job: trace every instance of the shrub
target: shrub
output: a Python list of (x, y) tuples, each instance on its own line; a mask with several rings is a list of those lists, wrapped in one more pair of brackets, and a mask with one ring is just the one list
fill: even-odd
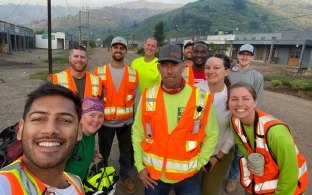
[(305, 91), (309, 89), (309, 83), (307, 81), (303, 80), (300, 80), (297, 79), (290, 81), (290, 85), (292, 89), (299, 90), (303, 90)]
[(272, 79), (271, 82), (272, 86), (277, 87), (284, 85), (283, 84), (281, 80)]

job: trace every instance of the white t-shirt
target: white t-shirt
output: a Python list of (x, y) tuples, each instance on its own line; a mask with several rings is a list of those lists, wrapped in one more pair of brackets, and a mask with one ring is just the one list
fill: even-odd
[[(218, 154), (221, 151), (226, 154), (228, 154), (230, 149), (234, 146), (234, 140), (233, 135), (230, 129), (230, 119), (231, 115), (230, 111), (226, 109), (226, 103), (228, 94), (227, 93), (227, 88), (224, 84), (224, 89), (220, 92), (214, 93), (214, 98), (213, 105), (214, 105), (218, 120), (219, 132), (218, 142), (217, 143), (215, 149), (214, 154)], [(209, 85), (208, 87), (207, 81), (202, 81), (198, 83), (194, 85), (194, 86), (199, 88), (205, 91), (210, 92)]]

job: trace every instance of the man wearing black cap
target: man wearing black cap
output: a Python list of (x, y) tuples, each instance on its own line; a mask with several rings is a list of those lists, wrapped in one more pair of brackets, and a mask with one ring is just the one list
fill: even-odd
[[(250, 68), (250, 64), (253, 59), (254, 51), (254, 47), (249, 44), (245, 44), (240, 47), (238, 55), (238, 59), (239, 63), (231, 69), (231, 71), (228, 77), (231, 84), (235, 84), (240, 82), (244, 82), (249, 84), (253, 86), (257, 94), (257, 108), (261, 108), (263, 100), (263, 86), (264, 84), (263, 75), (251, 67)], [(231, 164), (228, 176), (225, 190), (229, 193), (233, 192), (236, 188), (237, 180), (239, 173), (239, 158), (243, 156), (235, 147), (234, 157)]]
[(145, 90), (141, 97), (135, 117), (135, 121), (132, 127), (132, 136), (133, 146), (135, 153), (135, 164), (139, 173), (139, 177), (145, 186), (145, 194), (155, 194), (164, 195), (168, 194), (171, 189), (175, 190), (176, 194), (181, 194), (200, 195), (200, 184), (198, 172), (208, 161), (209, 156), (211, 156), (217, 141), (218, 133), (218, 126), (215, 112), (212, 104), (213, 96), (210, 94), (193, 87), (186, 83), (182, 76), (182, 73), (185, 67), (181, 58), (181, 49), (176, 45), (169, 44), (162, 47), (159, 52), (158, 69), (162, 78), (161, 83), (149, 88)]
[(127, 53), (127, 41), (121, 37), (115, 37), (111, 43), (111, 49), (110, 49), (112, 57), (111, 62), (103, 66), (96, 67), (94, 71), (101, 78), (104, 91), (104, 121), (103, 125), (99, 130), (99, 150), (104, 159), (104, 163), (107, 165), (113, 141), (116, 133), (118, 139), (120, 154), (119, 162), (120, 166), (120, 171), (121, 183), (126, 191), (129, 193), (135, 193), (135, 186), (129, 174), (131, 167), (131, 157), (132, 153), (131, 136), (131, 127), (133, 122), (135, 98), (138, 93), (138, 75), (137, 71), (129, 67), (124, 61), (125, 56)]

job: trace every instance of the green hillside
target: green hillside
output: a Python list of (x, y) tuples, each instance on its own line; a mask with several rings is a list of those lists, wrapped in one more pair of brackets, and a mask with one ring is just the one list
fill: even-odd
[(299, 30), (303, 28), (297, 23), (291, 21), (280, 15), (273, 13), (273, 11), (264, 7), (258, 3), (242, 0), (203, 0), (192, 3), (190, 3), (178, 9), (162, 14), (151, 17), (143, 21), (136, 26), (132, 26), (116, 32), (129, 39), (133, 34), (135, 39), (142, 40), (153, 34), (155, 24), (160, 21), (164, 22), (165, 33), (167, 38), (175, 37), (176, 33), (175, 27), (178, 25), (178, 37), (197, 35), (195, 36), (213, 34), (217, 31), (227, 31), (232, 30), (236, 33), (276, 32), (294, 30)]

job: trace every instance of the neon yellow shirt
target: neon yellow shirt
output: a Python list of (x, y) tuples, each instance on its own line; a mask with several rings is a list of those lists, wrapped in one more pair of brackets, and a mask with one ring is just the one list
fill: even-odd
[[(202, 166), (206, 164), (213, 153), (217, 142), (219, 133), (217, 117), (213, 106), (211, 105), (207, 122), (205, 129), (206, 136), (201, 144), (201, 148), (198, 159), (197, 169), (200, 170)], [(168, 129), (169, 135), (178, 124), (178, 108), (185, 107), (191, 95), (192, 89), (190, 85), (186, 85), (184, 89), (180, 92), (176, 94), (172, 95), (168, 94), (164, 92), (164, 97)], [(141, 145), (141, 142), (146, 139), (142, 122), (142, 104), (141, 100), (140, 100), (136, 114), (134, 123), (132, 127), (132, 141), (134, 150), (135, 164), (138, 171), (139, 172), (145, 168), (143, 164), (143, 153)], [(161, 181), (168, 183), (174, 183), (174, 181), (168, 180), (165, 176), (165, 174), (162, 174)]]
[(139, 82), (140, 94), (142, 94), (145, 88), (147, 88), (157, 84), (160, 83), (161, 79), (161, 76), (158, 70), (157, 65), (158, 58), (155, 57), (151, 62), (145, 62), (144, 57), (141, 57), (134, 60), (131, 65), (132, 68), (138, 71), (139, 78)]

